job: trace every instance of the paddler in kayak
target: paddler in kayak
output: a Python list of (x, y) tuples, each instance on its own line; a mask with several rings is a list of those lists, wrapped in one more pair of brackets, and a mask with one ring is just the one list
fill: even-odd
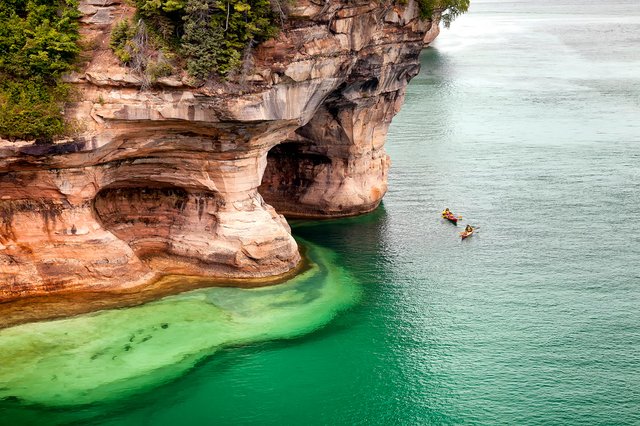
[(455, 218), (454, 214), (451, 212), (449, 208), (445, 208), (445, 209), (442, 213), (442, 217), (446, 219), (450, 219)]
[(475, 229), (471, 225), (467, 224), (464, 231), (460, 233), (461, 239), (463, 240), (472, 235), (473, 234)]
[(442, 217), (445, 219), (446, 219), (455, 224), (457, 224), (458, 218), (448, 209), (450, 208), (446, 208), (442, 213)]

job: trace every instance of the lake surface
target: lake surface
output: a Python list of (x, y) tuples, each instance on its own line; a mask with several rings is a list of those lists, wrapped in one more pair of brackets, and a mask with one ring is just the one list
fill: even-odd
[[(410, 84), (403, 109), (393, 122), (387, 146), (394, 163), (383, 207), (368, 216), (325, 222), (296, 222), (293, 232), (307, 243), (316, 267), (290, 283), (265, 290), (204, 289), (141, 306), (0, 331), (0, 424), (105, 424), (109, 425), (242, 424), (640, 424), (640, 234), (635, 229), (640, 221), (640, 3), (636, 1), (473, 1), (471, 12), (454, 23), (422, 57), (422, 72)], [(461, 243), (456, 228), (438, 217), (444, 206), (463, 216), (462, 222), (480, 226), (478, 234)]]

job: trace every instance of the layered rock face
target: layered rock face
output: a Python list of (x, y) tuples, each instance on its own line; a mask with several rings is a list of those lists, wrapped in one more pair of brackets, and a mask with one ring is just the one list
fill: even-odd
[(411, 0), (405, 7), (376, 1), (296, 1), (279, 37), (257, 46), (244, 74), (231, 81), (193, 88), (183, 76), (164, 78), (148, 89), (142, 79), (121, 66), (108, 48), (110, 29), (116, 20), (132, 15), (134, 11), (119, 0), (82, 0), (83, 36), (92, 49), (83, 70), (67, 78), (77, 89), (80, 100), (68, 106), (65, 113), (79, 128), (77, 137), (50, 145), (0, 141), (0, 300), (55, 291), (121, 288), (141, 284), (167, 273), (235, 277), (263, 277), (286, 273), (300, 261), (297, 245), (283, 216), (330, 217), (358, 214), (375, 209), (385, 192), (389, 160), (383, 147), (388, 126), (402, 104), (406, 84), (419, 70), (418, 56), (428, 34), (437, 34), (431, 21), (420, 20), (417, 5)]

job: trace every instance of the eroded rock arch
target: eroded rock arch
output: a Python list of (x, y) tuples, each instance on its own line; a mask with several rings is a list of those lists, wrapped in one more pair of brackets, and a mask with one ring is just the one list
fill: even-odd
[(141, 91), (142, 81), (120, 64), (109, 48), (106, 35), (118, 16), (131, 16), (132, 9), (119, 0), (100, 5), (81, 0), (83, 38), (96, 41), (83, 70), (66, 77), (82, 98), (67, 107), (64, 114), (82, 124), (79, 136), (46, 147), (27, 142), (0, 141), (0, 300), (60, 290), (110, 289), (139, 284), (165, 273), (198, 274), (221, 277), (265, 277), (293, 269), (301, 258), (282, 213), (294, 216), (332, 217), (356, 214), (375, 209), (385, 192), (389, 160), (382, 147), (392, 116), (399, 111), (408, 80), (419, 71), (418, 56), (433, 22), (421, 19), (415, 0), (400, 5), (390, 1), (318, 2), (299, 0), (291, 7), (290, 18), (277, 38), (255, 47), (252, 67), (240, 82), (211, 82), (197, 89), (179, 76), (160, 79), (155, 87)]

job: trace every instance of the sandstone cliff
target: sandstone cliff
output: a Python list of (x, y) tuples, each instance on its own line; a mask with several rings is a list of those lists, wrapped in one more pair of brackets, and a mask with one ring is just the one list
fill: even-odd
[(419, 71), (418, 55), (424, 44), (437, 35), (437, 25), (421, 19), (414, 0), (403, 6), (378, 1), (296, 0), (281, 35), (256, 47), (250, 67), (240, 81), (193, 87), (180, 77), (165, 78), (149, 89), (141, 90), (142, 80), (119, 64), (108, 47), (112, 23), (134, 12), (120, 0), (81, 0), (82, 34), (91, 51), (83, 70), (68, 77), (81, 98), (66, 108), (66, 117), (79, 123), (79, 136), (50, 145), (1, 141), (0, 146), (0, 300), (64, 290), (108, 289), (141, 284), (167, 273), (207, 275), (222, 277), (264, 277), (291, 271), (301, 258), (284, 216), (331, 217), (358, 214), (375, 209), (385, 192), (389, 159), (383, 147), (389, 124), (401, 106), (407, 82)]

